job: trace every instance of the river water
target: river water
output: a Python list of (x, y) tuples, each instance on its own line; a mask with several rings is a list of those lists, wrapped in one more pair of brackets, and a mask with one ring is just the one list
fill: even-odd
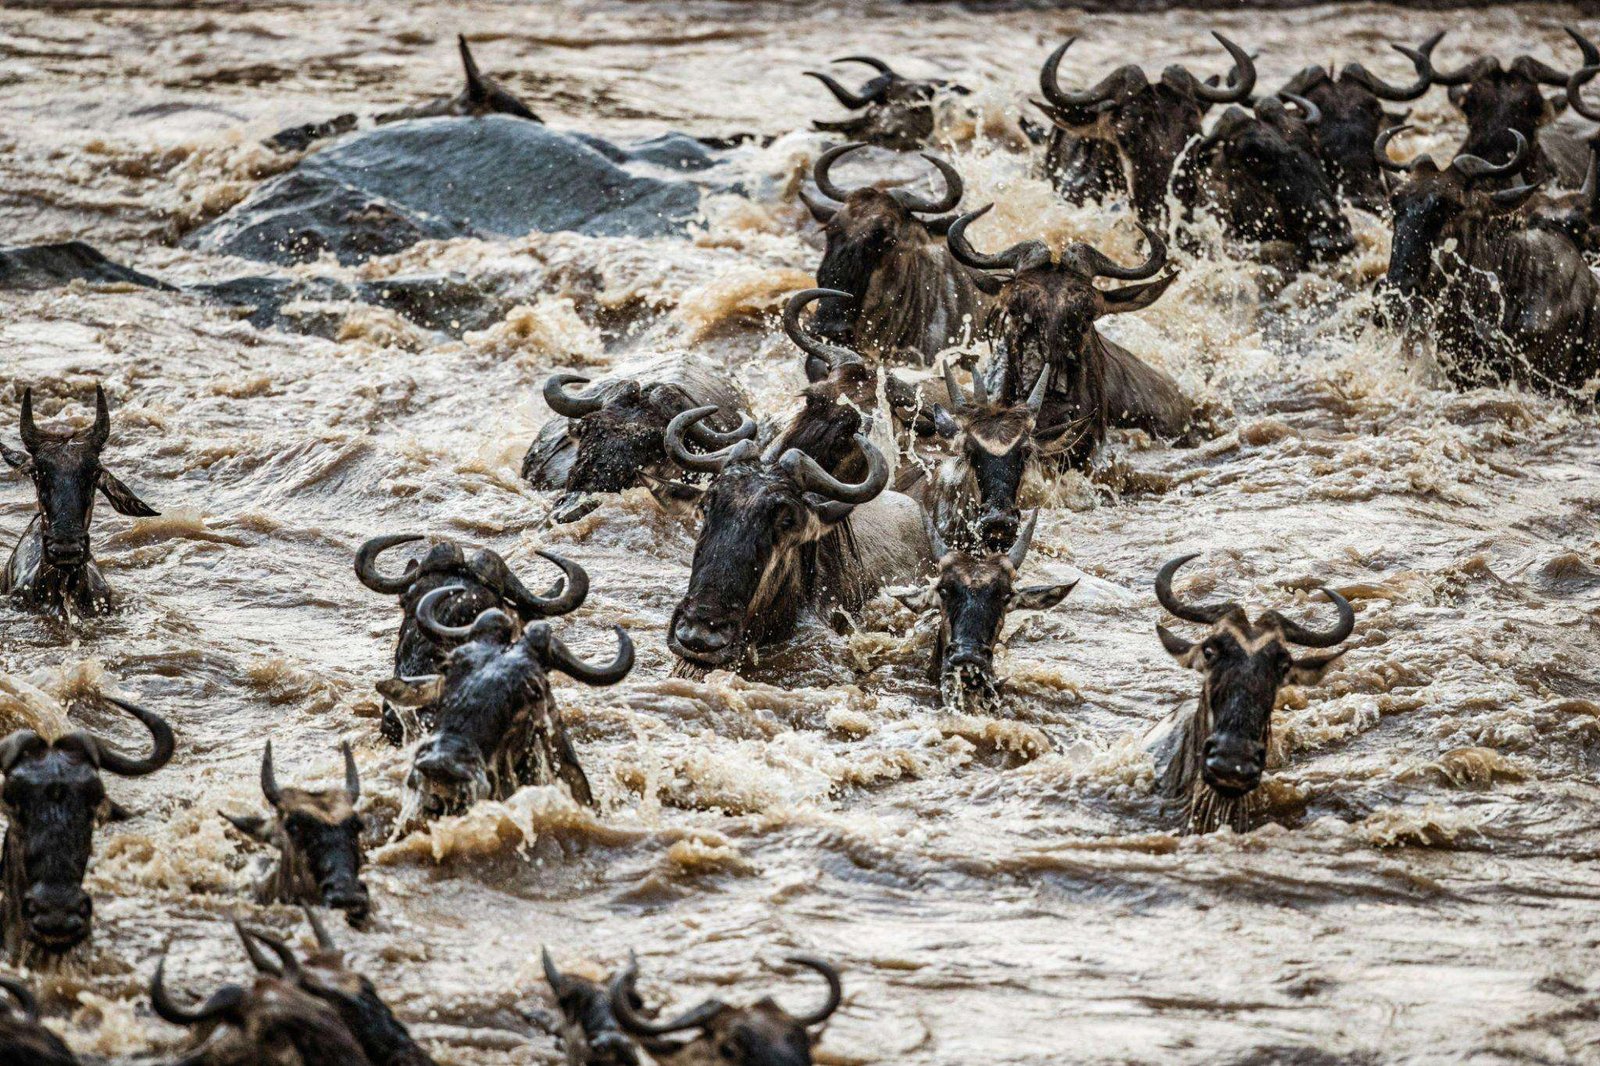
[[(118, 691), (171, 717), (182, 747), (164, 772), (108, 788), (136, 817), (101, 830), (90, 876), (98, 928), (87, 967), (43, 980), (57, 1022), (80, 1052), (109, 1056), (177, 1045), (183, 1034), (149, 1017), (143, 987), (166, 945), (174, 983), (197, 995), (246, 972), (226, 922), (235, 913), (288, 930), (297, 914), (248, 902), (251, 852), (215, 813), (257, 811), (260, 743), (273, 738), (280, 781), (334, 783), (341, 738), (354, 741), (366, 785), (376, 915), (370, 932), (340, 931), (358, 962), (444, 1064), (557, 1063), (537, 949), (598, 978), (638, 951), (647, 999), (813, 1002), (820, 989), (777, 961), (802, 949), (837, 961), (848, 993), (817, 1051), (826, 1064), (1600, 1062), (1600, 792), (1595, 783), (1600, 722), (1600, 436), (1592, 413), (1515, 390), (1456, 391), (1372, 318), (1369, 285), (1387, 264), (1385, 225), (1356, 215), (1357, 256), (1286, 285), (1245, 259), (1195, 258), (1155, 308), (1105, 324), (1106, 333), (1170, 372), (1217, 417), (1219, 436), (1185, 451), (1117, 437), (1100, 472), (1028, 487), (1044, 510), (1027, 580), (1084, 579), (1064, 604), (1008, 625), (1010, 702), (991, 718), (942, 714), (920, 676), (932, 635), (900, 606), (875, 600), (855, 636), (819, 639), (744, 678), (671, 679), (663, 627), (686, 582), (694, 534), (635, 490), (569, 527), (545, 527), (552, 500), (518, 481), (520, 456), (546, 416), (538, 387), (552, 366), (603, 367), (655, 351), (692, 347), (728, 360), (766, 415), (781, 417), (803, 377), (772, 312), (815, 269), (820, 240), (792, 201), (721, 196), (691, 240), (638, 241), (560, 235), (428, 243), (357, 268), (322, 262), (295, 270), (351, 280), (439, 270), (511, 283), (524, 297), (501, 323), (454, 340), (373, 308), (344, 307), (334, 341), (258, 329), (196, 297), (96, 285), (0, 295), (0, 431), (14, 442), (16, 403), (31, 384), (43, 419), (87, 419), (96, 380), (114, 402), (108, 467), (164, 514), (134, 521), (100, 508), (95, 548), (124, 611), (67, 628), (0, 605), (0, 725), (60, 729), (64, 718), (144, 743), (92, 697)], [(1117, 16), (880, 5), (205, 3), (168, 10), (66, 3), (0, 11), (0, 211), (6, 245), (76, 238), (171, 282), (215, 281), (261, 268), (176, 248), (176, 239), (288, 165), (257, 142), (275, 129), (348, 111), (370, 113), (457, 89), (453, 34), (468, 32), (481, 62), (553, 124), (624, 139), (673, 130), (777, 135), (737, 164), (782, 187), (820, 148), (807, 123), (839, 110), (801, 71), (835, 54), (867, 52), (974, 87), (980, 122), (945, 126), (973, 204), (1000, 204), (975, 237), (988, 249), (1024, 236), (1092, 239), (1126, 257), (1137, 244), (1119, 212), (1060, 206), (1007, 139), (1045, 53), (1069, 33), (1083, 35), (1062, 71), (1077, 85), (1128, 59), (1225, 70), (1213, 27), (1256, 50), (1267, 87), (1311, 62), (1360, 60), (1402, 80), (1407, 66), (1384, 46), (1448, 28), (1442, 62), (1484, 49), (1575, 61), (1559, 29), (1578, 4), (1441, 14), (1365, 5), (1291, 12)], [(366, 536), (409, 529), (497, 547), (536, 588), (548, 579), (537, 548), (566, 552), (589, 568), (595, 591), (559, 628), (580, 651), (601, 655), (615, 621), (635, 634), (639, 666), (615, 689), (555, 685), (600, 805), (594, 814), (543, 788), (390, 842), (406, 757), (378, 740), (373, 682), (386, 672), (398, 612), (353, 580), (351, 554)], [(1283, 695), (1261, 829), (1183, 838), (1155, 795), (1145, 736), (1199, 687), (1157, 644), (1151, 576), (1165, 558), (1199, 550), (1194, 587), (1324, 624), (1318, 581), (1343, 589), (1359, 612), (1349, 655), (1321, 686)], [(1417, 146), (1444, 149), (1462, 130), (1440, 89), (1416, 104)], [(0, 486), (0, 532), (14, 538), (30, 518), (33, 494), (13, 478)]]

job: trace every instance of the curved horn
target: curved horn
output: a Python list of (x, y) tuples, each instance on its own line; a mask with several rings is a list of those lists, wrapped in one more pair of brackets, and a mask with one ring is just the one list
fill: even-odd
[(282, 799), (281, 789), (276, 782), (273, 762), (272, 745), (270, 739), (265, 744), (259, 775), (260, 786), (264, 796), (275, 809)]
[(602, 388), (586, 394), (573, 394), (567, 391), (568, 386), (576, 384), (587, 384), (592, 380), (583, 375), (574, 373), (559, 373), (548, 376), (543, 387), (543, 397), (548, 407), (557, 414), (570, 418), (579, 418), (597, 411), (603, 406)]
[[(1427, 75), (1431, 83), (1447, 86), (1455, 86), (1467, 83), (1476, 73), (1484, 59), (1470, 61), (1455, 71), (1441, 71), (1434, 65), (1430, 54), (1421, 57), (1425, 63)], [(1414, 62), (1418, 61), (1418, 55), (1412, 55)]]
[(235, 1012), (245, 999), (245, 991), (241, 988), (230, 985), (218, 990), (203, 1006), (192, 1011), (179, 1007), (169, 996), (164, 984), (164, 967), (167, 958), (163, 955), (152, 978), (150, 993), (152, 1008), (159, 1017), (172, 1024), (190, 1027), (221, 1019)]
[(22, 729), (9, 734), (0, 745), (0, 774), (9, 773), (27, 747), (41, 739), (36, 731), (29, 729)]
[(820, 1007), (813, 1011), (803, 1015), (791, 1015), (795, 1022), (805, 1028), (820, 1024), (836, 1012), (842, 1002), (843, 995), (841, 978), (836, 968), (824, 960), (813, 956), (804, 955), (788, 956), (785, 961), (810, 969), (821, 975), (828, 985), (828, 997)]
[(834, 162), (844, 155), (854, 150), (865, 146), (865, 142), (855, 141), (836, 146), (823, 153), (816, 161), (813, 167), (813, 179), (819, 190), (830, 199), (841, 202), (845, 201), (850, 194), (833, 183), (830, 174), (830, 169)]
[(101, 768), (122, 776), (133, 777), (147, 775), (165, 766), (174, 754), (176, 746), (175, 736), (169, 724), (159, 716), (132, 703), (107, 695), (104, 699), (132, 715), (145, 725), (152, 737), (153, 745), (150, 755), (142, 759), (130, 758), (111, 749), (98, 737), (94, 738), (98, 750)]
[(563, 570), (564, 579), (558, 579), (544, 595), (532, 593), (511, 570), (500, 555), (487, 548), (475, 554), (468, 568), (472, 575), (514, 605), (519, 616), (525, 621), (567, 614), (581, 606), (586, 598), (590, 587), (589, 578), (583, 567), (557, 554), (540, 550), (535, 553)]
[(1382, 130), (1374, 142), (1374, 158), (1380, 168), (1397, 173), (1408, 173), (1415, 169), (1427, 156), (1420, 156), (1406, 163), (1396, 161), (1390, 157), (1387, 150), (1390, 141), (1401, 133), (1411, 130), (1412, 126), (1408, 124), (1402, 124)]
[[(981, 367), (975, 366), (972, 376), (973, 401), (976, 406), (985, 407), (990, 406), (991, 400)], [(1004, 392), (1006, 366), (1001, 365), (1000, 393), (1003, 398)]]
[(489, 90), (471, 52), (464, 34), (458, 34), (458, 48), (463, 66), (468, 96), (475, 101), (481, 102), (489, 98)]
[(267, 957), (249, 931), (238, 917), (233, 917), (232, 924), (251, 963), (257, 971), (275, 977), (283, 977), (284, 969)]
[(1572, 74), (1566, 85), (1566, 94), (1569, 104), (1577, 114), (1593, 122), (1600, 122), (1600, 107), (1593, 107), (1584, 101), (1582, 95), (1582, 87), (1594, 78), (1596, 74), (1600, 74), (1600, 65), (1590, 65), (1582, 68)]
[(630, 955), (629, 966), (613, 980), (610, 989), (610, 1003), (613, 1013), (624, 1031), (641, 1036), (659, 1036), (675, 1032), (701, 1027), (714, 1016), (727, 1008), (717, 1000), (710, 1000), (676, 1018), (663, 1022), (653, 1022), (642, 1017), (633, 1009), (634, 987), (637, 976), (637, 960)]
[(899, 79), (899, 75), (883, 61), (874, 57), (862, 55), (854, 55), (837, 58), (832, 60), (834, 64), (847, 63), (857, 63), (866, 65), (889, 77)]
[(1051, 53), (1040, 70), (1040, 90), (1050, 103), (1061, 109), (1081, 109), (1091, 107), (1110, 98), (1116, 86), (1118, 75), (1117, 70), (1110, 73), (1095, 86), (1087, 90), (1074, 92), (1063, 89), (1059, 82), (1059, 65), (1067, 52), (1078, 38), (1073, 36)]
[(1205, 624), (1212, 624), (1238, 607), (1232, 602), (1195, 605), (1185, 604), (1176, 597), (1171, 586), (1174, 575), (1184, 564), (1198, 557), (1198, 552), (1170, 560), (1160, 570), (1155, 580), (1155, 591), (1161, 606), (1174, 616), (1185, 620)]
[(345, 789), (350, 803), (353, 807), (359, 800), (361, 791), (359, 771), (351, 746), (348, 742), (343, 742), (340, 747), (343, 755), (345, 774)]
[[(787, 301), (782, 316), (783, 327), (790, 340), (804, 352), (825, 361), (831, 372), (848, 363), (864, 363), (862, 357), (851, 349), (824, 341), (806, 332), (801, 325), (800, 316), (806, 306), (822, 298), (831, 298), (853, 303), (855, 298), (852, 294), (841, 290), (822, 288), (813, 288), (798, 292)], [(698, 429), (698, 424), (690, 430)]]
[(1039, 512), (1037, 507), (1030, 515), (1008, 553), (1008, 559), (1014, 570), (1020, 571), (1032, 541)]
[[(297, 984), (302, 980), (302, 968), (298, 959), (285, 942), (275, 936), (259, 930), (248, 930), (236, 921), (236, 926), (240, 931), (241, 936), (264, 945), (277, 956), (282, 966), (282, 973), (290, 981)], [(256, 954), (251, 952), (253, 962)]]
[(822, 468), (813, 458), (800, 450), (792, 448), (786, 451), (779, 460), (779, 467), (799, 484), (804, 491), (812, 492), (838, 502), (858, 505), (866, 503), (877, 497), (889, 483), (889, 465), (887, 459), (862, 433), (856, 433), (855, 442), (867, 459), (868, 471), (861, 483), (853, 485), (839, 481)]
[(1314, 648), (1328, 648), (1340, 644), (1353, 633), (1355, 618), (1353, 608), (1343, 596), (1330, 587), (1322, 586), (1321, 590), (1337, 608), (1339, 615), (1338, 621), (1332, 629), (1320, 632), (1278, 615), (1278, 620), (1285, 639), (1302, 646)]
[(474, 623), (462, 626), (447, 625), (439, 621), (434, 613), (440, 600), (447, 596), (466, 591), (465, 585), (447, 585), (431, 590), (418, 602), (415, 615), (418, 626), (427, 636), (438, 642), (455, 642), (464, 641), (470, 636)]
[(748, 440), (737, 441), (728, 447), (705, 453), (695, 453), (688, 450), (683, 439), (686, 429), (719, 409), (714, 405), (707, 405), (685, 411), (674, 417), (668, 425), (664, 438), (669, 455), (687, 470), (697, 472), (716, 473), (746, 445), (752, 445)]
[(39, 1016), (38, 1004), (36, 998), (26, 984), (17, 979), (0, 976), (0, 988), (11, 995), (26, 1018), (31, 1022), (37, 1023)]
[(1230, 54), (1234, 61), (1234, 82), (1230, 85), (1211, 86), (1196, 78), (1193, 85), (1195, 94), (1201, 99), (1210, 103), (1238, 103), (1248, 100), (1254, 89), (1257, 76), (1256, 68), (1248, 52), (1219, 32), (1213, 31), (1212, 35)]
[(375, 537), (364, 542), (355, 556), (355, 571), (362, 584), (371, 590), (386, 595), (401, 595), (410, 587), (412, 576), (387, 577), (377, 569), (377, 558), (383, 552), (399, 545), (425, 539), (419, 534), (399, 534)]
[(911, 212), (933, 214), (940, 214), (953, 210), (959, 203), (964, 192), (964, 184), (959, 172), (946, 160), (928, 153), (921, 153), (922, 157), (939, 171), (945, 182), (944, 196), (936, 200), (924, 199), (907, 190), (901, 189), (895, 190), (889, 195)]
[(35, 423), (32, 408), (31, 388), (26, 388), (22, 399), (19, 430), (21, 439), (26, 449), (31, 453), (42, 443), (42, 437)]
[(740, 422), (736, 428), (727, 432), (715, 430), (703, 422), (692, 423), (687, 431), (697, 444), (708, 449), (718, 449), (731, 446), (743, 440), (754, 440), (758, 432), (758, 424), (748, 413), (740, 412)]
[(803, 75), (811, 77), (822, 83), (844, 107), (853, 110), (861, 109), (881, 97), (887, 86), (880, 86), (872, 93), (855, 94), (846, 89), (836, 80), (829, 75), (818, 71), (805, 71)]
[(1322, 122), (1323, 115), (1321, 109), (1313, 102), (1306, 97), (1285, 90), (1278, 93), (1281, 98), (1299, 107), (1303, 113), (1302, 121), (1308, 126), (1315, 126)]
[(1391, 43), (1390, 47), (1408, 57), (1413, 64), (1418, 79), (1408, 86), (1397, 86), (1378, 77), (1357, 63), (1345, 69), (1345, 76), (1357, 79), (1375, 96), (1381, 99), (1394, 102), (1407, 102), (1415, 100), (1425, 94), (1432, 84), (1431, 54), (1445, 34), (1443, 30), (1426, 39), (1419, 47), (1414, 49), (1406, 45)]
[(1503, 164), (1493, 164), (1478, 156), (1467, 154), (1458, 155), (1451, 163), (1451, 168), (1471, 181), (1511, 174), (1520, 169), (1525, 162), (1528, 154), (1528, 141), (1518, 130), (1508, 130), (1516, 141), (1516, 147), (1510, 160)]
[(1087, 244), (1079, 245), (1087, 263), (1095, 276), (1121, 280), (1146, 280), (1160, 272), (1167, 262), (1167, 248), (1163, 239), (1154, 231), (1141, 222), (1136, 221), (1136, 225), (1145, 237), (1150, 249), (1149, 254), (1143, 263), (1132, 267), (1122, 267), (1097, 249)]
[(89, 447), (97, 451), (103, 448), (109, 439), (110, 427), (110, 418), (107, 398), (102, 385), (96, 383), (96, 413), (95, 420), (85, 440)]
[(558, 669), (572, 678), (594, 686), (612, 685), (620, 681), (630, 672), (634, 662), (634, 648), (630, 637), (619, 624), (612, 627), (617, 635), (618, 650), (611, 663), (601, 666), (594, 666), (582, 661), (554, 634), (548, 634), (542, 652), (547, 668)]
[[(952, 407), (968, 406), (968, 401), (961, 386), (954, 373), (954, 360), (947, 358), (942, 361), (942, 373)], [(977, 380), (976, 373), (974, 379), (975, 385)]]
[(951, 224), (947, 233), (947, 246), (954, 257), (963, 264), (977, 269), (992, 270), (1015, 269), (1025, 251), (1041, 242), (1027, 241), (1014, 245), (1002, 252), (992, 255), (978, 252), (967, 241), (965, 231), (970, 224), (990, 211), (994, 207), (992, 203), (973, 211), (962, 215)]

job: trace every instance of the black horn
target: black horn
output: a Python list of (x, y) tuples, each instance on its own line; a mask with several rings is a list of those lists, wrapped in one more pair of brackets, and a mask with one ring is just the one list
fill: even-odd
[(1219, 32), (1213, 31), (1212, 35), (1230, 54), (1234, 61), (1235, 69), (1229, 83), (1223, 86), (1210, 86), (1196, 78), (1193, 90), (1199, 98), (1210, 103), (1238, 103), (1248, 100), (1253, 92), (1257, 77), (1256, 69), (1250, 55), (1241, 47)]
[(936, 200), (924, 199), (907, 190), (896, 190), (890, 195), (910, 212), (930, 214), (939, 214), (953, 210), (959, 203), (964, 192), (963, 181), (959, 173), (948, 161), (932, 154), (922, 153), (922, 157), (935, 167), (944, 179), (945, 189), (943, 196)]
[(651, 1021), (643, 1017), (633, 1008), (634, 988), (638, 973), (637, 960), (630, 955), (629, 966), (613, 980), (610, 990), (610, 1000), (613, 1013), (624, 1030), (632, 1034), (642, 1036), (657, 1036), (702, 1027), (712, 1018), (728, 1008), (720, 1001), (710, 1000), (675, 1018), (662, 1022)]
[(634, 647), (630, 637), (621, 626), (613, 626), (618, 642), (617, 653), (609, 664), (597, 666), (586, 663), (580, 659), (557, 637), (546, 629), (541, 642), (538, 633), (530, 631), (530, 637), (541, 645), (540, 654), (548, 669), (557, 669), (575, 679), (596, 686), (612, 685), (620, 681), (630, 672), (634, 662)]
[(24, 392), (21, 406), (19, 431), (21, 439), (26, 449), (31, 453), (42, 443), (43, 438), (36, 425), (34, 418), (32, 405), (31, 388), (26, 388)]
[(1395, 102), (1407, 102), (1415, 100), (1425, 94), (1432, 84), (1431, 65), (1431, 54), (1445, 34), (1441, 30), (1423, 42), (1419, 47), (1414, 49), (1402, 44), (1392, 43), (1390, 47), (1411, 59), (1417, 76), (1416, 80), (1408, 86), (1397, 86), (1378, 77), (1357, 63), (1344, 68), (1343, 76), (1361, 82), (1373, 95), (1385, 100)]
[(805, 307), (811, 303), (824, 298), (838, 299), (853, 304), (855, 297), (846, 291), (824, 288), (812, 288), (795, 293), (786, 303), (782, 317), (785, 332), (795, 345), (807, 354), (824, 360), (832, 372), (847, 363), (861, 363), (865, 361), (853, 350), (826, 342), (805, 331), (800, 322), (800, 316)]
[(684, 434), (696, 423), (718, 410), (715, 405), (707, 405), (682, 412), (669, 422), (665, 435), (665, 442), (669, 455), (688, 471), (711, 473), (718, 472), (731, 459), (755, 452), (755, 445), (750, 440), (740, 440), (724, 448), (702, 454), (689, 451), (684, 440)]
[(281, 789), (276, 782), (271, 741), (269, 739), (265, 745), (259, 775), (260, 786), (264, 796), (272, 806), (277, 807), (282, 799)]
[(1014, 570), (1020, 571), (1032, 541), (1039, 513), (1037, 508), (1030, 515), (1027, 521), (1019, 533), (1008, 554), (1008, 559)]
[(1323, 117), (1321, 109), (1313, 102), (1307, 98), (1295, 93), (1284, 90), (1278, 94), (1282, 99), (1299, 107), (1302, 112), (1302, 121), (1309, 126), (1314, 126), (1320, 124)]
[(1569, 104), (1576, 113), (1592, 122), (1600, 122), (1600, 107), (1593, 107), (1585, 102), (1582, 95), (1582, 88), (1600, 73), (1600, 65), (1588, 65), (1573, 73), (1566, 83), (1566, 94)]
[(162, 1019), (174, 1025), (191, 1027), (226, 1018), (235, 1014), (245, 998), (245, 990), (236, 986), (226, 986), (218, 991), (200, 1008), (191, 1010), (180, 1007), (171, 999), (164, 985), (164, 968), (166, 960), (164, 955), (159, 961), (150, 986), (150, 997), (153, 1010)]
[(855, 442), (868, 462), (868, 471), (860, 483), (853, 485), (839, 481), (822, 468), (812, 457), (796, 448), (788, 449), (779, 460), (779, 467), (799, 484), (804, 491), (812, 492), (834, 501), (856, 505), (864, 504), (876, 498), (887, 486), (890, 472), (887, 458), (861, 433), (856, 433)]
[(1080, 244), (1075, 247), (1094, 276), (1122, 280), (1146, 280), (1158, 274), (1166, 265), (1168, 252), (1164, 241), (1159, 234), (1142, 223), (1136, 221), (1136, 225), (1144, 236), (1149, 246), (1149, 254), (1143, 263), (1130, 267), (1121, 266), (1094, 247), (1086, 244)]
[(1451, 163), (1451, 168), (1470, 181), (1474, 181), (1511, 174), (1519, 170), (1525, 164), (1528, 154), (1528, 141), (1518, 130), (1507, 130), (1516, 141), (1516, 146), (1510, 160), (1502, 164), (1494, 164), (1480, 157), (1469, 154), (1458, 155)]
[(91, 449), (97, 452), (103, 448), (109, 439), (110, 427), (110, 417), (108, 403), (103, 386), (97, 384), (95, 389), (96, 397), (96, 413), (95, 420), (85, 440)]
[(599, 410), (603, 405), (603, 389), (597, 389), (589, 393), (575, 394), (568, 391), (569, 386), (589, 383), (591, 379), (576, 373), (559, 373), (548, 376), (543, 387), (543, 397), (548, 407), (557, 414), (570, 418), (580, 418)]
[(349, 742), (342, 742), (341, 747), (344, 762), (345, 776), (345, 789), (350, 803), (353, 807), (359, 800), (361, 792), (361, 787), (358, 767)]
[(1374, 158), (1380, 168), (1397, 173), (1407, 173), (1417, 168), (1428, 157), (1420, 156), (1408, 162), (1402, 163), (1391, 158), (1388, 153), (1389, 142), (1402, 133), (1414, 128), (1408, 124), (1402, 124), (1383, 130), (1376, 139), (1374, 145)]
[(1181, 602), (1172, 590), (1172, 580), (1178, 569), (1198, 556), (1199, 552), (1171, 559), (1160, 570), (1155, 580), (1155, 591), (1161, 606), (1174, 616), (1184, 620), (1211, 625), (1237, 608), (1233, 602), (1191, 605)]
[(830, 172), (832, 165), (843, 155), (865, 146), (865, 142), (848, 142), (825, 151), (816, 161), (813, 168), (813, 179), (819, 190), (826, 196), (833, 200), (843, 202), (851, 194), (833, 183)]
[(841, 978), (836, 968), (824, 960), (813, 956), (804, 955), (788, 956), (785, 961), (810, 969), (822, 976), (828, 986), (828, 997), (820, 1007), (813, 1011), (805, 1014), (791, 1015), (798, 1024), (804, 1027), (811, 1027), (822, 1023), (834, 1014), (842, 1003), (843, 995)]
[(149, 755), (141, 759), (131, 758), (108, 747), (104, 741), (97, 737), (92, 738), (102, 768), (118, 775), (129, 777), (143, 776), (157, 771), (169, 762), (176, 749), (175, 736), (169, 724), (158, 715), (134, 704), (111, 696), (103, 696), (107, 701), (132, 715), (145, 725), (152, 737), (152, 749)]
[(1320, 589), (1337, 608), (1339, 615), (1338, 621), (1331, 630), (1323, 631), (1313, 630), (1280, 615), (1276, 615), (1284, 638), (1298, 645), (1314, 648), (1328, 648), (1340, 644), (1353, 633), (1355, 618), (1353, 609), (1347, 600), (1334, 589), (1324, 586)]
[(1061, 109), (1086, 109), (1109, 99), (1117, 86), (1118, 72), (1110, 73), (1097, 85), (1087, 90), (1075, 92), (1063, 89), (1059, 82), (1059, 66), (1066, 53), (1078, 38), (1072, 37), (1054, 50), (1044, 63), (1040, 75), (1040, 90), (1050, 103)]
[(1015, 270), (1026, 254), (1037, 251), (1048, 253), (1048, 248), (1042, 241), (1032, 240), (1021, 242), (999, 253), (993, 254), (980, 253), (971, 246), (965, 235), (966, 228), (974, 221), (986, 214), (992, 209), (993, 203), (958, 217), (951, 225), (947, 234), (947, 245), (952, 255), (960, 262), (970, 267), (986, 270)]
[(355, 560), (355, 571), (362, 584), (375, 592), (386, 595), (402, 595), (410, 586), (412, 578), (409, 574), (390, 578), (378, 571), (377, 558), (381, 553), (399, 545), (425, 539), (419, 534), (396, 534), (370, 538), (359, 548)]

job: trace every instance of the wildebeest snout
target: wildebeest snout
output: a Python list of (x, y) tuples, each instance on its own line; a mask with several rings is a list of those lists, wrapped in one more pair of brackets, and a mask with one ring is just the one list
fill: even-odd
[(452, 735), (439, 735), (430, 739), (418, 748), (413, 763), (414, 772), (433, 784), (455, 788), (468, 786), (484, 774), (484, 759), (481, 751), (475, 743), (463, 737)]
[(87, 936), (92, 915), (92, 900), (81, 887), (71, 884), (39, 884), (31, 887), (24, 896), (23, 907), (25, 919), (34, 938), (52, 946), (69, 947), (80, 942)]
[(1266, 745), (1239, 737), (1222, 736), (1208, 739), (1204, 747), (1203, 775), (1208, 785), (1219, 793), (1230, 796), (1244, 795), (1259, 786), (1266, 759)]

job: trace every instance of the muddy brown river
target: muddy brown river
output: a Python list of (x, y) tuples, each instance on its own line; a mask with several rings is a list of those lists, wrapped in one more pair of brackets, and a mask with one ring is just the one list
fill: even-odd
[[(1451, 390), (1421, 350), (1374, 323), (1371, 283), (1387, 266), (1387, 226), (1355, 212), (1356, 256), (1287, 283), (1247, 258), (1186, 257), (1177, 284), (1151, 310), (1106, 321), (1107, 334), (1173, 374), (1217, 418), (1218, 436), (1186, 450), (1115, 436), (1096, 471), (1027, 486), (1043, 513), (1025, 578), (1083, 581), (1063, 604), (1007, 624), (1008, 702), (989, 718), (946, 714), (922, 676), (932, 629), (887, 597), (869, 603), (853, 635), (814, 634), (743, 676), (673, 679), (663, 630), (687, 579), (694, 533), (634, 489), (570, 526), (546, 524), (554, 499), (519, 480), (520, 457), (548, 414), (538, 388), (554, 367), (603, 368), (657, 352), (698, 349), (728, 363), (768, 419), (790, 411), (804, 375), (774, 312), (815, 270), (821, 237), (786, 190), (826, 142), (808, 124), (842, 112), (802, 71), (838, 54), (866, 52), (974, 87), (978, 119), (941, 128), (973, 204), (998, 202), (978, 237), (987, 249), (1029, 236), (1093, 239), (1126, 259), (1139, 246), (1122, 210), (1059, 203), (1014, 132), (1044, 55), (1068, 34), (1082, 35), (1062, 71), (1076, 85), (1125, 60), (1225, 71), (1211, 28), (1256, 49), (1266, 87), (1315, 62), (1359, 60), (1401, 81), (1408, 67), (1385, 46), (1447, 29), (1441, 62), (1487, 51), (1573, 62), (1561, 29), (1585, 4), (1421, 13), (1378, 5), (1137, 16), (835, 4), (195, 2), (179, 5), (37, 3), (0, 10), (0, 244), (77, 239), (176, 285), (265, 272), (261, 265), (180, 249), (178, 239), (293, 163), (259, 144), (282, 127), (456, 92), (455, 32), (468, 34), (482, 64), (554, 126), (628, 140), (664, 132), (774, 135), (733, 158), (752, 195), (709, 194), (688, 238), (641, 240), (563, 234), (428, 242), (354, 267), (323, 260), (282, 272), (357, 282), (422, 271), (491, 280), (517, 298), (499, 320), (455, 339), (369, 305), (340, 305), (328, 338), (253, 327), (233, 310), (191, 295), (91, 284), (0, 294), (0, 432), (13, 447), (22, 388), (33, 386), (42, 421), (87, 424), (97, 381), (114, 407), (107, 466), (163, 515), (141, 520), (98, 510), (95, 549), (123, 610), (70, 627), (0, 604), (0, 727), (98, 728), (132, 750), (143, 736), (94, 695), (120, 693), (171, 717), (181, 748), (163, 772), (108, 785), (135, 817), (100, 829), (90, 875), (97, 929), (86, 965), (40, 978), (54, 1025), (87, 1057), (177, 1049), (186, 1034), (152, 1017), (144, 987), (164, 949), (174, 985), (195, 996), (249, 972), (227, 922), (236, 915), (304, 937), (297, 911), (250, 902), (253, 850), (217, 816), (263, 809), (255, 771), (270, 736), (282, 781), (335, 783), (340, 739), (354, 743), (366, 786), (373, 926), (337, 934), (439, 1062), (467, 1066), (561, 1062), (537, 952), (598, 979), (638, 952), (645, 998), (669, 1006), (774, 995), (799, 1009), (821, 990), (781, 957), (809, 951), (841, 966), (847, 997), (816, 1051), (821, 1063), (1600, 1063), (1600, 433), (1593, 411), (1510, 389)], [(532, 586), (548, 584), (547, 547), (587, 566), (594, 592), (558, 629), (579, 652), (602, 657), (618, 622), (638, 641), (638, 667), (614, 689), (555, 682), (599, 809), (539, 787), (391, 840), (408, 755), (379, 739), (374, 681), (387, 675), (398, 610), (354, 580), (351, 554), (367, 536), (407, 530), (498, 548)], [(1281, 697), (1261, 828), (1186, 838), (1156, 793), (1147, 736), (1199, 688), (1157, 643), (1151, 577), (1163, 560), (1196, 551), (1194, 588), (1326, 625), (1319, 581), (1343, 590), (1358, 610), (1350, 652), (1322, 684)], [(1439, 88), (1415, 104), (1413, 147), (1447, 150), (1464, 128)], [(0, 529), (9, 545), (32, 516), (33, 492), (13, 475), (0, 480)]]

